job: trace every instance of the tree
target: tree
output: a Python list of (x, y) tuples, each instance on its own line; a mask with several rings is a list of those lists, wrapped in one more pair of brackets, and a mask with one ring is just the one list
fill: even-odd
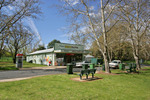
[(16, 63), (16, 55), (20, 49), (24, 48), (26, 45), (30, 44), (33, 39), (33, 37), (32, 32), (31, 34), (28, 30), (27, 31), (21, 23), (15, 23), (13, 27), (9, 28), (9, 33), (10, 31), (9, 35), (10, 34), (6, 39), (6, 43), (9, 49), (9, 51), (10, 51), (13, 58), (13, 63)]
[[(108, 44), (108, 53), (109, 61), (110, 63), (112, 59), (128, 60), (131, 60), (132, 56), (131, 47), (130, 43), (126, 41), (126, 37), (127, 38), (125, 34), (127, 31), (126, 26), (125, 28), (121, 22), (117, 24), (116, 24), (113, 29), (108, 32), (107, 35), (109, 36), (107, 40)], [(92, 45), (90, 50), (92, 51), (95, 57), (99, 56), (103, 53), (99, 54), (101, 52), (98, 52), (98, 47), (95, 40)], [(102, 35), (99, 39), (100, 42), (103, 42), (103, 38)]]
[(37, 49), (35, 50), (42, 50), (47, 49), (43, 46), (45, 45), (39, 45)]
[(10, 32), (8, 32), (9, 28), (11, 28), (14, 24), (20, 20), (25, 18), (28, 17), (36, 18), (37, 14), (40, 14), (39, 0), (1, 0), (0, 3), (0, 55), (2, 55), (2, 52), (5, 46), (4, 45), (5, 40), (10, 34)]
[(123, 0), (123, 3), (118, 7), (120, 12), (122, 13), (118, 14), (118, 16), (120, 16), (124, 22), (128, 30), (128, 33), (126, 34), (128, 37), (128, 42), (129, 40), (132, 46), (133, 55), (136, 62), (137, 68), (139, 70), (141, 69), (140, 62), (139, 63), (140, 57), (140, 53), (142, 41), (145, 37), (146, 36), (150, 36), (147, 34), (149, 34), (148, 30), (149, 30), (150, 21), (149, 12), (150, 14), (149, 5), (149, 0)]
[[(140, 55), (141, 59), (150, 60), (150, 45), (149, 47), (150, 43), (150, 34), (146, 34), (142, 39), (141, 42), (141, 48), (140, 52), (141, 50)], [(149, 32), (150, 33), (150, 30), (146, 30)]]
[[(89, 47), (88, 43), (89, 45), (89, 41), (86, 40), (90, 40), (89, 39), (87, 34), (83, 34), (83, 30), (80, 29), (81, 26), (77, 25), (76, 24), (75, 28), (71, 28), (70, 32), (72, 32), (71, 36), (69, 37), (70, 39), (71, 40), (75, 42), (76, 44), (80, 44), (85, 46), (85, 48), (88, 48)], [(69, 32), (68, 31), (68, 33), (69, 33)]]
[[(77, 1), (67, 0), (64, 1), (60, 0), (63, 4), (62, 3), (63, 7), (62, 6), (58, 9), (61, 9), (61, 12), (63, 12), (69, 16), (71, 20), (72, 26), (77, 27), (75, 26), (80, 26), (79, 28), (85, 30), (81, 33), (84, 34), (93, 41), (96, 41), (97, 47), (98, 45), (98, 50), (102, 53), (104, 60), (105, 65), (106, 73), (110, 73), (109, 65), (108, 63), (109, 59), (108, 54), (108, 44), (107, 40), (109, 36), (107, 34), (119, 20), (116, 15), (115, 17), (113, 13), (113, 12), (118, 4), (122, 1), (121, 0), (117, 1), (118, 0), (105, 0), (107, 1), (101, 0), (81, 0)], [(99, 39), (102, 35), (103, 38), (103, 42), (99, 41)], [(110, 18), (113, 19), (114, 19), (113, 22), (110, 23)]]
[(49, 42), (49, 45), (48, 43), (47, 48), (53, 48), (55, 43), (62, 43), (58, 40), (54, 39), (53, 41)]

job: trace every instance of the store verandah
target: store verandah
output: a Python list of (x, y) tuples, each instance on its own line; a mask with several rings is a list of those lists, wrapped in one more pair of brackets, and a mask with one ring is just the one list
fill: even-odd
[(69, 53), (56, 53), (56, 61), (55, 65), (58, 66), (62, 66), (68, 64), (66, 63), (79, 62), (83, 60), (83, 54)]

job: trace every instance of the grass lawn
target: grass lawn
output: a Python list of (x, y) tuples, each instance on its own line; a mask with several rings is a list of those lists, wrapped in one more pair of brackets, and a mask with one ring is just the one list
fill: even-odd
[[(11, 59), (10, 61), (0, 61), (0, 70), (17, 70), (16, 65), (17, 64), (12, 63)], [(47, 65), (43, 65), (30, 63), (23, 61), (23, 68), (34, 67), (43, 67)]]
[(77, 75), (69, 75), (65, 74), (57, 75), (51, 75), (34, 78), (25, 80), (10, 82), (8, 82), (0, 83), (0, 100), (71, 100), (121, 100), (150, 100), (150, 67), (142, 71), (141, 70), (139, 74), (128, 74), (112, 75), (96, 74), (95, 76), (104, 78), (101, 80), (99, 80), (87, 82), (80, 82), (71, 80), (69, 79), (76, 77), (80, 77)]
[(150, 65), (150, 61), (145, 61), (144, 64)]
[[(150, 61), (144, 61), (142, 64), (150, 65)], [(123, 63), (135, 63), (135, 61), (123, 61)]]

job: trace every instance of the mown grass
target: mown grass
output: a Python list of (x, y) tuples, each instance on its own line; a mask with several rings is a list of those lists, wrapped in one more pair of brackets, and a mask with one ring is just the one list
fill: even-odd
[[(150, 65), (150, 61), (145, 61), (141, 64)], [(135, 61), (123, 61), (123, 63), (135, 63)]]
[(0, 61), (0, 70), (17, 70), (19, 69), (15, 67), (16, 65), (11, 62), (13, 61), (2, 61), (4, 62)]
[[(0, 70), (18, 70), (18, 68), (16, 68), (16, 64), (12, 63), (14, 62), (10, 60), (11, 61), (0, 61)], [(47, 65), (45, 65), (36, 64), (25, 62), (27, 61), (23, 61), (23, 68), (37, 67), (43, 67)]]
[(103, 78), (102, 80), (99, 80), (87, 82), (80, 82), (71, 80), (71, 78), (78, 77), (80, 76), (75, 75), (69, 75), (65, 74), (59, 75), (51, 75), (39, 77), (31, 79), (23, 80), (19, 81), (9, 82), (0, 83), (0, 99), (3, 100), (71, 100), (121, 100), (150, 100), (150, 68), (144, 68), (146, 69), (142, 71), (141, 70), (139, 74), (132, 74), (134, 73), (128, 74), (112, 75), (96, 74), (95, 76)]
[(150, 61), (145, 61), (144, 64), (150, 65)]

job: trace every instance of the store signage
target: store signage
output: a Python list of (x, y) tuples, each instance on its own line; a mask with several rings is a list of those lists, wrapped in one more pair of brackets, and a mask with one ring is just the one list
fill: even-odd
[(84, 50), (84, 46), (83, 45), (71, 44), (59, 43), (55, 43), (55, 48), (53, 49), (58, 50)]

